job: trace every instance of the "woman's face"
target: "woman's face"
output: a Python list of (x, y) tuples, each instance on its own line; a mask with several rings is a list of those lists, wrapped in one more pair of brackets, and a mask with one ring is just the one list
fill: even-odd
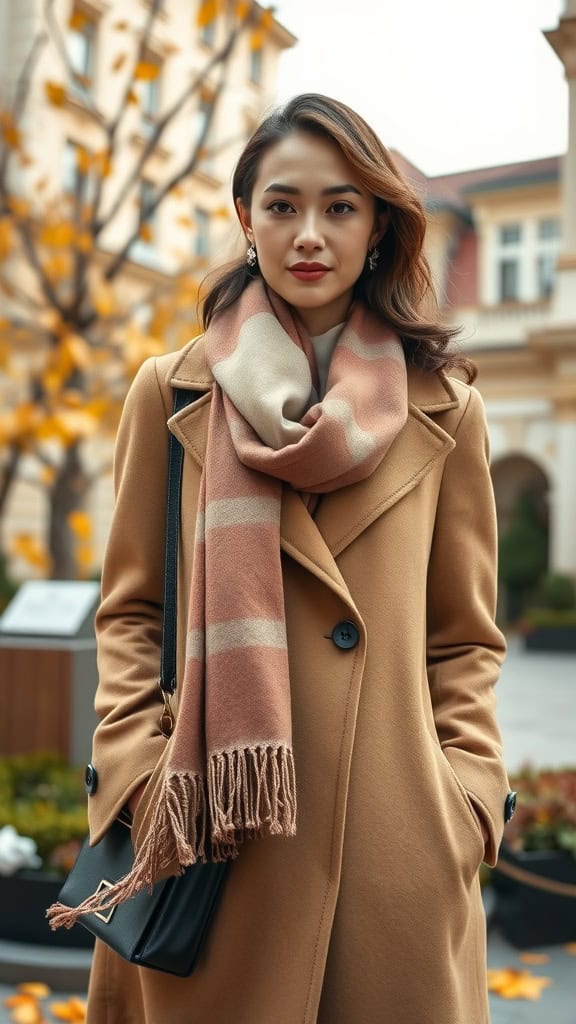
[(353, 287), (363, 270), (368, 252), (384, 233), (386, 215), (376, 216), (375, 198), (362, 186), (357, 176), (336, 145), (330, 141), (305, 132), (294, 132), (269, 148), (261, 159), (249, 210), (238, 199), (237, 208), (246, 237), (256, 248), (260, 270), (266, 283), (299, 313), (310, 334), (320, 334), (344, 320), (352, 297)]

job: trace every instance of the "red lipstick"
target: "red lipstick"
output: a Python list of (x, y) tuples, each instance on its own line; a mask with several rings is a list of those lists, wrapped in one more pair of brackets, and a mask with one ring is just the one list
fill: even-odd
[(321, 263), (317, 262), (300, 261), (289, 267), (290, 272), (297, 278), (304, 281), (314, 281), (319, 280), (325, 276), (330, 270), (330, 268)]

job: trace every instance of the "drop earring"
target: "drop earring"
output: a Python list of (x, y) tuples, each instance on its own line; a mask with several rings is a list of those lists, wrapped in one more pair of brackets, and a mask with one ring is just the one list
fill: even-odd
[(375, 271), (377, 267), (380, 254), (378, 249), (374, 245), (374, 248), (368, 254), (368, 263), (370, 272)]
[(247, 251), (246, 256), (246, 262), (250, 267), (254, 267), (257, 262), (257, 254), (255, 248), (253, 244), (251, 244)]

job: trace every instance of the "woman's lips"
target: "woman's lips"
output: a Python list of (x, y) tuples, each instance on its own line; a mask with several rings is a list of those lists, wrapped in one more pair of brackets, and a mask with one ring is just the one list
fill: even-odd
[(291, 274), (301, 281), (316, 281), (321, 279), (329, 272), (329, 268), (323, 266), (318, 264), (311, 264), (309, 268), (302, 264), (298, 264), (289, 268)]

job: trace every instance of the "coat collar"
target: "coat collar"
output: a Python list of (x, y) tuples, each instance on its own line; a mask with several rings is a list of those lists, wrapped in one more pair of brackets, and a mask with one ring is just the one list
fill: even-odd
[[(408, 402), (425, 413), (436, 413), (459, 407), (459, 402), (450, 379), (443, 373), (434, 374), (412, 366), (408, 368)], [(173, 387), (206, 391), (213, 386), (213, 377), (207, 362), (202, 337), (200, 335), (182, 349), (169, 371), (167, 382)]]
[[(409, 366), (408, 371), (408, 414), (407, 422), (378, 468), (368, 479), (323, 496), (316, 519), (312, 519), (299, 496), (289, 488), (285, 489), (282, 506), (281, 545), (285, 551), (334, 589), (354, 609), (354, 603), (335, 560), (373, 521), (392, 507), (421, 481), (439, 461), (444, 459), (455, 445), (454, 439), (433, 418), (436, 414), (459, 407), (459, 401), (452, 381), (442, 373), (431, 373)], [(201, 397), (170, 418), (168, 426), (201, 468), (207, 441), (209, 410), (213, 377), (206, 361), (204, 348), (199, 337), (184, 348), (170, 368), (167, 381), (171, 386), (205, 392)]]

